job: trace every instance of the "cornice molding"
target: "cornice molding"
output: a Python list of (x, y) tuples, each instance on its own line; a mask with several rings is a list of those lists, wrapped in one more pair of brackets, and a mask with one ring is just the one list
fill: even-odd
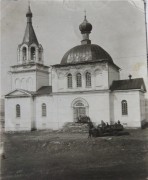
[(100, 93), (110, 93), (110, 90), (109, 89), (105, 89), (103, 90), (96, 90), (82, 91), (78, 91), (64, 92), (53, 92), (50, 94), (55, 95), (60, 95), (71, 94), (69, 95), (74, 94), (90, 94), (95, 93), (93, 94)]
[(12, 71), (9, 72), (13, 73), (18, 73), (31, 72), (38, 72), (36, 71), (40, 72), (43, 72), (47, 74), (49, 74), (49, 72), (43, 70), (35, 69), (28, 69), (30, 70), (26, 70)]

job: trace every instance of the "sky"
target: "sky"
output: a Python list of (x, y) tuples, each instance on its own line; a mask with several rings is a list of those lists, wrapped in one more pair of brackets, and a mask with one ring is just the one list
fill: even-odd
[[(30, 0), (30, 4), (33, 15), (33, 26), (39, 43), (42, 44), (44, 51), (44, 64), (47, 65), (59, 64), (62, 58), (67, 51), (73, 47), (78, 45), (81, 43), (82, 37), (78, 26), (83, 22), (85, 9), (86, 11), (87, 20), (92, 24), (93, 28), (90, 37), (92, 44), (97, 44), (107, 51), (111, 56), (115, 64), (121, 68), (120, 75), (121, 73), (121, 79), (127, 79), (129, 74), (132, 74), (133, 78), (143, 77), (146, 83), (147, 74), (146, 57), (146, 42), (144, 10), (143, 1), (141, 0), (104, 0), (100, 1), (88, 0), (87, 1), (81, 0), (76, 1), (68, 0), (59, 1), (41, 0)], [(7, 72), (10, 70), (10, 66), (17, 64), (17, 46), (22, 43), (23, 38), (26, 26), (26, 14), (28, 7), (28, 0), (2, 0), (1, 3), (1, 96), (11, 91), (11, 75)]]

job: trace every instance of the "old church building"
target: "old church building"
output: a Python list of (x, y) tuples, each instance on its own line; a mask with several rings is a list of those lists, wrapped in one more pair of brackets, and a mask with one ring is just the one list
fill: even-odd
[(88, 36), (92, 30), (92, 25), (87, 20), (85, 15), (83, 22), (79, 25), (80, 32), (82, 35), (81, 44), (74, 47), (67, 51), (59, 63), (51, 66), (45, 66), (43, 57), (44, 51), (44, 47), (39, 43), (32, 25), (32, 14), (30, 6), (26, 15), (27, 19), (27, 25), (22, 43), (19, 45), (17, 50), (18, 56), (16, 64), (17, 65), (11, 66), (12, 84), (13, 90), (5, 96), (5, 131), (19, 131), (35, 129), (60, 129), (67, 122), (76, 122), (79, 116), (89, 116), (92, 122), (98, 125), (102, 120), (110, 124), (119, 121), (126, 127), (140, 127), (145, 121), (145, 94), (146, 90), (143, 78), (139, 78), (133, 79), (131, 75), (125, 79), (120, 79), (120, 67), (117, 66), (111, 56), (100, 46), (92, 43)]

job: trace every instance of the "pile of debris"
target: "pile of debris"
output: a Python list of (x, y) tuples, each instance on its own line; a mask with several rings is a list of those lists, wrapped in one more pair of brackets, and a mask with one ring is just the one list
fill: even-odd
[(87, 124), (79, 123), (72, 122), (69, 122), (65, 123), (65, 124), (61, 130), (61, 132), (65, 132), (78, 133), (88, 133), (88, 125)]

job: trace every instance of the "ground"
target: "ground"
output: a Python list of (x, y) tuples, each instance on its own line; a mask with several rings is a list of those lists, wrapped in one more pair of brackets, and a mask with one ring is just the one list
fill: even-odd
[(5, 133), (3, 137), (6, 159), (2, 159), (1, 163), (1, 178), (7, 180), (45, 180), (148, 180), (148, 129), (140, 130), (127, 130), (130, 132), (130, 136), (108, 137), (94, 138), (88, 139), (88, 133), (64, 133), (60, 132), (38, 131), (19, 133)]

